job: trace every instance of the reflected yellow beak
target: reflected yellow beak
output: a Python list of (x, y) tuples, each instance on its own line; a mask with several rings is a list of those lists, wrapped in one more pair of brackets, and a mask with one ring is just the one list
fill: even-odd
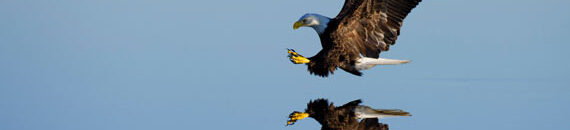
[(305, 24), (302, 23), (302, 21), (298, 21), (294, 23), (293, 28), (295, 30), (305, 25)]

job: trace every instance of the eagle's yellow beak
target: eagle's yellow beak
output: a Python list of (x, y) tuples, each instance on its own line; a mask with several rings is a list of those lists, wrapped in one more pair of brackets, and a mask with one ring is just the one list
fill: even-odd
[(295, 30), (305, 25), (302, 21), (298, 21), (294, 23), (293, 28)]

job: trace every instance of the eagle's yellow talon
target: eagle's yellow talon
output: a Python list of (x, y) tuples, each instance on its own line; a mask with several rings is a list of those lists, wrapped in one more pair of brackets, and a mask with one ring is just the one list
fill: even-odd
[(292, 63), (293, 62), (295, 64), (305, 64), (310, 62), (310, 60), (297, 53), (292, 49), (288, 49), (289, 57)]
[(288, 54), (295, 55), (299, 55), (292, 49), (288, 49)]
[(293, 63), (298, 64), (305, 64), (310, 62), (310, 60), (302, 56), (293, 56), (290, 58)]

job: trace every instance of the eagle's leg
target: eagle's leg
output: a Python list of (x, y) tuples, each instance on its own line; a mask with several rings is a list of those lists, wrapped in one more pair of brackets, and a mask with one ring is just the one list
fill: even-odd
[(305, 64), (310, 62), (310, 60), (308, 58), (304, 57), (301, 55), (297, 53), (292, 49), (288, 49), (288, 55), (289, 53), (288, 57), (289, 57), (291, 62), (295, 64)]

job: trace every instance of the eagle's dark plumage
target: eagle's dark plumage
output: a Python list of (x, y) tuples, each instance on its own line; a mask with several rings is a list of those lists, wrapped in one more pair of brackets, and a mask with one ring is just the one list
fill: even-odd
[(312, 57), (308, 58), (311, 62), (307, 63), (310, 73), (320, 76), (325, 77), (334, 72), (338, 67), (352, 74), (359, 76), (363, 74), (355, 67), (355, 63), (361, 56), (373, 58), (379, 58), (380, 52), (389, 50), (390, 45), (394, 45), (400, 33), (400, 29), (403, 20), (408, 14), (422, 0), (346, 0), (341, 12), (334, 18), (330, 19), (323, 32), (319, 34), (322, 46), (322, 50)]
[(359, 122), (358, 121), (353, 110), (357, 106), (361, 103), (361, 100), (355, 100), (338, 107), (335, 107), (333, 103), (329, 104), (328, 100), (324, 99), (317, 99), (308, 103), (305, 112), (309, 114), (309, 117), (313, 118), (319, 122), (322, 126), (321, 130), (388, 130), (388, 126), (386, 124), (382, 124), (378, 123), (378, 118), (373, 118), (364, 119)]

